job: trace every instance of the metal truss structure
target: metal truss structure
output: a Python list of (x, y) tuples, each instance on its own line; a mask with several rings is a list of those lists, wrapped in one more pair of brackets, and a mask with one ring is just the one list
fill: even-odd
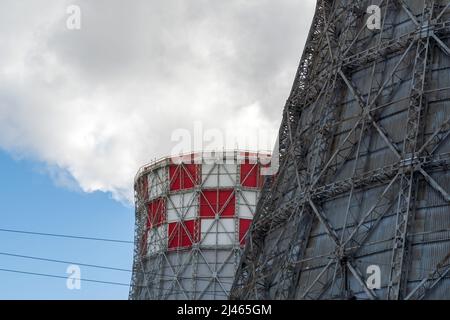
[[(280, 169), (277, 175), (265, 183), (231, 293), (233, 299), (450, 299), (450, 19), (450, 0), (318, 0), (314, 19), (291, 93), (284, 110), (279, 139)], [(368, 8), (376, 4), (381, 10), (380, 29), (367, 28)], [(368, 281), (368, 266), (379, 267), (381, 284), (377, 289)]]
[(239, 151), (195, 153), (176, 157), (167, 157), (145, 166), (138, 173), (135, 180), (136, 212), (134, 266), (129, 298), (139, 300), (179, 300), (224, 299), (228, 297), (245, 242), (245, 236), (251, 224), (262, 185), (262, 166), (271, 159), (268, 154)]

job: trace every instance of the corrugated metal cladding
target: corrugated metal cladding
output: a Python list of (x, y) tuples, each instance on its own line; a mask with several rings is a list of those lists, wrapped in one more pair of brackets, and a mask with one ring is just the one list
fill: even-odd
[(450, 299), (450, 2), (446, 0), (318, 0), (314, 19), (290, 97), (284, 110), (280, 136), (280, 172), (265, 184), (231, 293), (234, 299)]
[(246, 236), (252, 220), (264, 178), (261, 171), (270, 159), (267, 154), (233, 151), (234, 152), (199, 153), (163, 159), (142, 168), (135, 179), (136, 203), (136, 233), (134, 265), (130, 299), (224, 299), (228, 296), (245, 241)]

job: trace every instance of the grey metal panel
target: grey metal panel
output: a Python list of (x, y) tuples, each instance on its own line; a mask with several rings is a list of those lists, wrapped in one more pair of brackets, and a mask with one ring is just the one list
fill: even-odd
[[(366, 7), (382, 1), (365, 1), (327, 0), (317, 2), (316, 14), (292, 91), (284, 110), (279, 142), (282, 168), (273, 185), (266, 186), (259, 202), (251, 237), (254, 243), (246, 248), (234, 281), (231, 297), (237, 299), (287, 298), (306, 299), (345, 299), (353, 297), (360, 299), (450, 299), (450, 87), (450, 54), (441, 43), (450, 46), (450, 11), (439, 14), (448, 5), (448, 0), (425, 0), (383, 1), (384, 30), (371, 31), (364, 27)], [(378, 265), (381, 271), (381, 289), (373, 290), (365, 286), (367, 266)], [(270, 268), (284, 277), (270, 277), (267, 265), (270, 260)], [(300, 184), (296, 178), (293, 168), (299, 168)], [(266, 287), (257, 286), (264, 278)]]
[[(189, 164), (196, 164), (196, 168), (175, 164), (173, 158), (164, 158), (141, 168), (136, 176), (135, 185), (136, 211), (134, 265), (129, 299), (145, 299), (170, 300), (185, 299), (192, 300), (225, 299), (229, 294), (242, 251), (241, 232), (241, 222), (252, 218), (255, 202), (260, 192), (260, 186), (256, 183), (250, 186), (241, 181), (241, 165), (243, 161), (261, 167), (261, 160), (268, 155), (263, 152), (257, 153), (237, 150), (231, 152), (203, 153), (186, 155)], [(217, 207), (206, 217), (201, 207), (202, 201), (208, 202), (205, 190), (219, 192), (223, 190), (232, 194), (227, 201), (235, 200), (230, 205), (226, 218), (222, 214), (220, 206), (209, 203), (210, 207)], [(172, 188), (174, 179), (184, 180), (176, 173), (182, 170), (191, 179), (190, 188)], [(157, 181), (165, 187), (157, 188), (149, 177), (155, 177), (158, 172), (164, 172)], [(154, 201), (165, 204), (157, 210), (153, 208)], [(146, 222), (150, 214), (156, 221)], [(180, 195), (189, 194), (188, 199), (183, 199)], [(246, 195), (246, 201), (242, 201), (241, 195)], [(178, 239), (179, 243), (173, 243), (173, 239)], [(177, 166), (173, 171), (172, 164)], [(231, 216), (231, 208), (235, 209)], [(184, 231), (179, 231), (182, 226)]]
[[(203, 250), (200, 258), (194, 264), (193, 256), (191, 251), (183, 253), (178, 252), (168, 253), (164, 254), (165, 258), (161, 267), (158, 272), (148, 272), (155, 278), (149, 280), (147, 284), (148, 291), (141, 289), (139, 295), (139, 299), (165, 299), (169, 300), (186, 299), (222, 299), (226, 298), (232, 284), (237, 262), (236, 256), (230, 256), (230, 250)], [(150, 258), (145, 263), (147, 270), (151, 270), (154, 265), (158, 264), (158, 260)], [(161, 274), (162, 278), (159, 282), (154, 280)], [(217, 279), (214, 279), (213, 274), (217, 272)]]

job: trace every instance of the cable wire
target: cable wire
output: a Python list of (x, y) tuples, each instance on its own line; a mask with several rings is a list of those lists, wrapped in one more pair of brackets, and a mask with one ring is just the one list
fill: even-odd
[[(67, 276), (62, 276), (51, 274), (40, 273), (18, 270), (12, 269), (0, 268), (0, 272), (4, 272), (20, 274), (37, 276), (50, 278), (63, 279), (67, 280), (69, 277)], [(131, 284), (117, 282), (98, 280), (94, 279), (80, 278), (70, 278), (70, 280), (76, 280), (95, 283), (120, 286), (145, 288), (145, 286), (135, 286)], [(170, 292), (179, 294), (184, 293), (196, 293), (198, 291), (188, 290), (175, 289)], [(203, 292), (213, 294), (220, 296), (227, 296), (223, 293), (217, 292), (215, 291), (207, 290)]]
[[(133, 270), (121, 268), (105, 266), (98, 265), (94, 264), (90, 264), (78, 262), (61, 260), (31, 256), (25, 255), (6, 252), (0, 252), (0, 255), (18, 258), (50, 262), (54, 263), (67, 264), (71, 264), (75, 265), (95, 268), (102, 269), (132, 273)], [(179, 276), (175, 277), (180, 280), (189, 280), (194, 279), (201, 282), (208, 282), (212, 280), (211, 276), (205, 276), (198, 276), (194, 278), (186, 276), (185, 277)], [(162, 277), (162, 281), (172, 281), (174, 277), (170, 275), (151, 272), (145, 272), (145, 274), (155, 277), (158, 276)], [(232, 284), (232, 282), (228, 282), (221, 278), (220, 282), (224, 284)], [(143, 274), (143, 271), (135, 271), (136, 274)]]
[(13, 233), (44, 236), (54, 237), (67, 238), (83, 240), (99, 241), (108, 242), (118, 243), (129, 244), (134, 244), (134, 241), (121, 240), (115, 239), (100, 238), (83, 236), (79, 236), (63, 234), (46, 233), (30, 231), (19, 230), (7, 229), (0, 228), (0, 232)]
[[(67, 276), (61, 276), (52, 274), (48, 274), (32, 272), (10, 269), (0, 268), (0, 272), (5, 272), (22, 274), (38, 276), (62, 279), (68, 279), (70, 278)], [(97, 280), (92, 279), (88, 279), (82, 278), (84, 279), (76, 278), (71, 278), (69, 279), (75, 280), (85, 281), (88, 282), (105, 284), (121, 286), (125, 286), (129, 287), (131, 285), (129, 284), (116, 282)]]
[(0, 252), (0, 255), (14, 257), (27, 259), (43, 261), (50, 262), (65, 264), (70, 264), (88, 267), (103, 269), (118, 271), (127, 272), (132, 272), (132, 270), (128, 269), (113, 267), (96, 265), (94, 264), (89, 264), (77, 262), (60, 260), (45, 258), (33, 256), (23, 255), (4, 252)]

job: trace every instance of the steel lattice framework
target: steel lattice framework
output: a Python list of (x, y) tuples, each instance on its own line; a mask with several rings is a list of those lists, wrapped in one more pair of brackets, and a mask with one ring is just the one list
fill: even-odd
[(136, 210), (134, 266), (129, 299), (183, 300), (224, 299), (228, 297), (245, 242), (245, 237), (255, 213), (257, 200), (263, 184), (262, 167), (270, 161), (269, 153), (254, 153), (241, 151), (195, 153), (174, 157), (167, 157), (149, 164), (140, 169), (135, 180), (135, 198)]
[[(233, 299), (450, 299), (450, 116), (450, 0), (318, 0), (315, 15), (292, 91), (285, 107), (279, 135), (280, 169), (278, 175), (265, 183), (231, 293)], [(377, 4), (381, 9), (381, 30), (370, 30), (367, 26), (367, 8)], [(367, 283), (367, 268), (371, 265), (379, 266), (381, 273), (381, 289), (373, 289)]]

